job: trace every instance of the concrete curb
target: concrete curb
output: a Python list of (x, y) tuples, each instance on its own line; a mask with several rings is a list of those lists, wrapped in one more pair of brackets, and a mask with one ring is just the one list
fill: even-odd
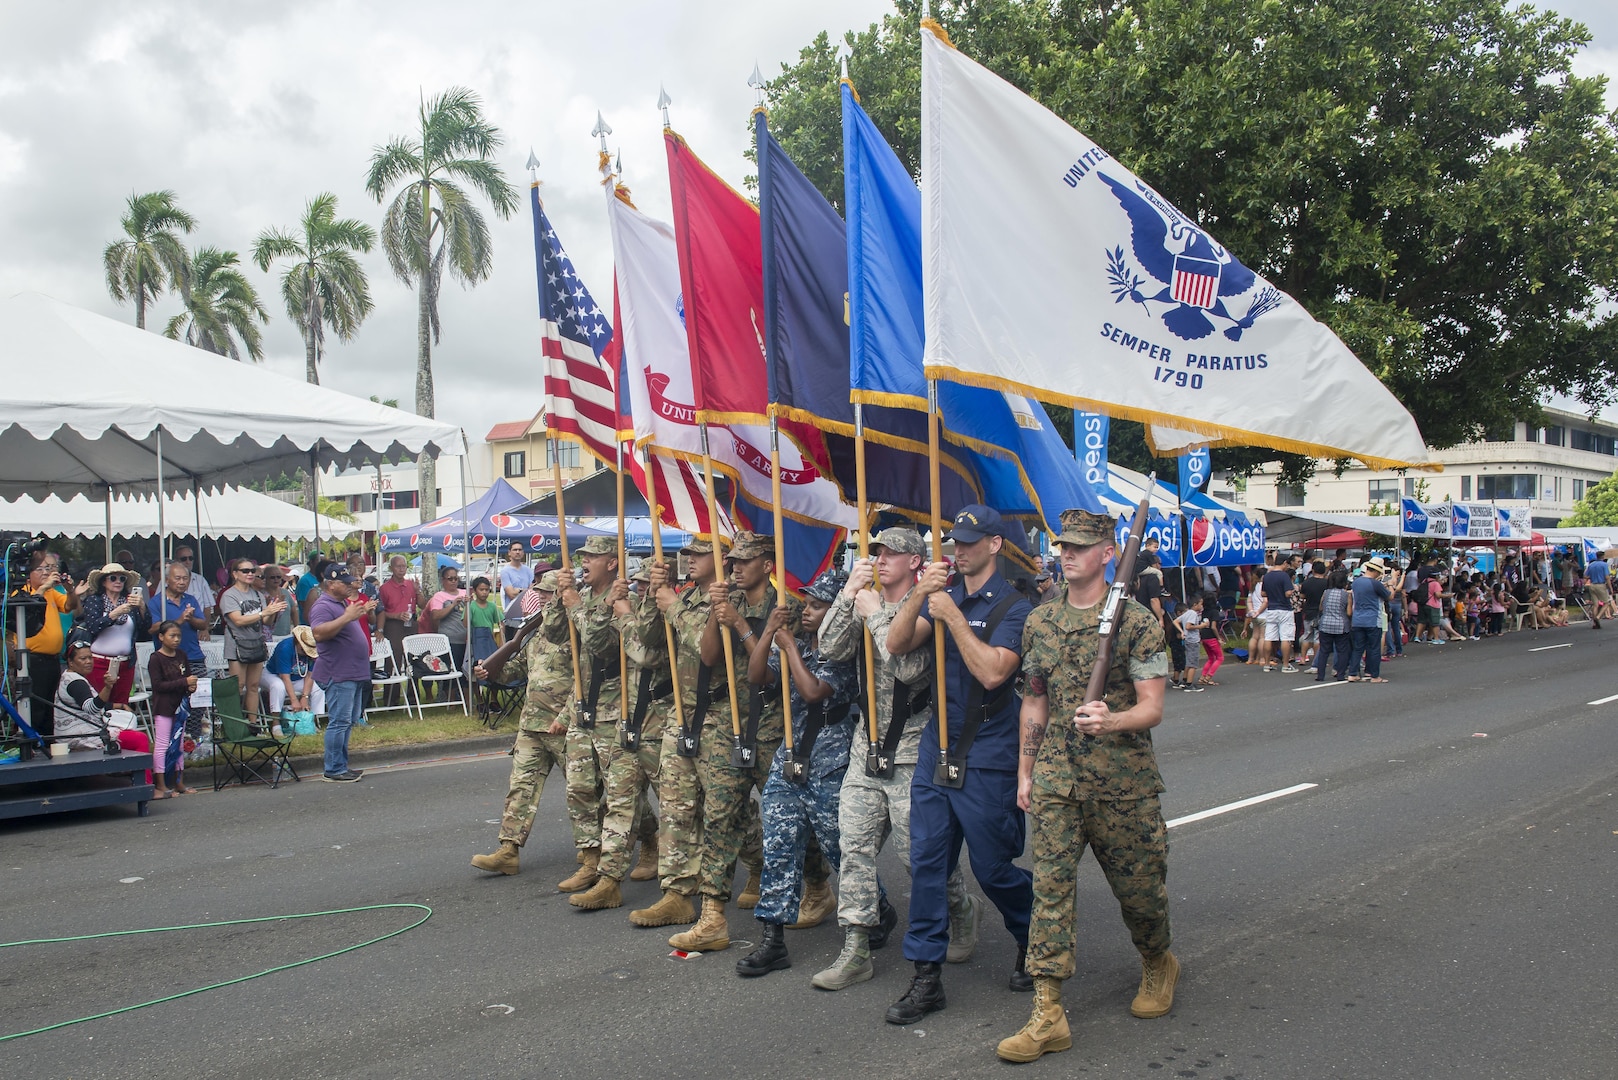
[[(457, 757), (470, 757), (482, 754), (505, 752), (512, 746), (516, 734), (515, 730), (507, 733), (421, 744), (409, 744), (354, 750), (349, 755), (350, 765), (364, 767), (402, 764), (408, 762)], [(302, 777), (319, 776), (324, 766), (323, 757), (318, 755), (304, 755), (288, 759)]]

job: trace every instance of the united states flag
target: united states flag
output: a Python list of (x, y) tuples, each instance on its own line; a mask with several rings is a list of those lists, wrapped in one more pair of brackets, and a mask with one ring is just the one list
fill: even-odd
[[(537, 185), (532, 191), (539, 306), (542, 324), (542, 353), (545, 359), (546, 427), (552, 438), (571, 438), (610, 468), (617, 468), (619, 438), (633, 438), (627, 400), (620, 406), (617, 391), (622, 352), (610, 321), (579, 278), (539, 200)], [(693, 532), (709, 533), (705, 490), (688, 462), (648, 454), (654, 471), (659, 515), (665, 524)], [(648, 495), (648, 482), (644, 464), (626, 447), (623, 459), (643, 497)]]

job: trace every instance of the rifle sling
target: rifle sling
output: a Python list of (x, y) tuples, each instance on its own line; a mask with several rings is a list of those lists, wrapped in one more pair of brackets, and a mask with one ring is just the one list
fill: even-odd
[(660, 684), (654, 687), (653, 682), (656, 672), (652, 666), (642, 667), (639, 675), (635, 705), (631, 715), (626, 722), (626, 731), (638, 733), (643, 729), (644, 721), (651, 703), (668, 697), (672, 692), (672, 679), (666, 679)]
[(844, 703), (830, 710), (826, 708), (823, 701), (807, 705), (805, 724), (794, 745), (793, 754), (796, 761), (810, 762), (815, 740), (824, 728), (836, 726), (844, 721), (850, 713), (852, 703)]
[[(964, 705), (964, 721), (961, 733), (951, 744), (949, 755), (964, 766), (976, 737), (989, 711), (1000, 707), (1010, 693), (1015, 679), (1009, 678), (992, 692), (986, 690), (981, 683), (967, 673), (970, 683)], [(1013, 603), (1019, 598), (1019, 594), (1012, 589), (991, 611), (982, 629), (976, 632), (980, 640), (987, 641), (993, 634)]]

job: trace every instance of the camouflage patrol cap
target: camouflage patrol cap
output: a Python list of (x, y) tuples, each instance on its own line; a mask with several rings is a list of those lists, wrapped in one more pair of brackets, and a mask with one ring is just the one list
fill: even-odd
[(821, 601), (828, 604), (833, 603), (847, 582), (848, 576), (844, 571), (834, 568), (823, 571), (804, 591), (804, 595)]
[(727, 560), (736, 560), (745, 561), (763, 557), (773, 557), (773, 545), (769, 539), (747, 530), (738, 530), (735, 535), (730, 549), (726, 556)]
[(555, 592), (560, 590), (567, 576), (561, 570), (548, 570), (540, 577), (536, 587), (542, 591)]
[(713, 544), (711, 540), (694, 538), (681, 549), (681, 554), (692, 555), (707, 555), (713, 553)]
[(1063, 510), (1060, 516), (1061, 530), (1055, 541), (1058, 545), (1088, 546), (1114, 540), (1114, 522), (1110, 517), (1078, 509)]
[(586, 555), (615, 555), (617, 551), (616, 538), (604, 535), (590, 536), (581, 547), (577, 549), (577, 554)]
[(897, 526), (882, 529), (869, 543), (872, 548), (881, 547), (898, 554), (921, 556), (925, 558), (926, 552), (925, 544), (919, 533), (913, 529)]
[(629, 580), (636, 582), (649, 583), (653, 561), (650, 557), (640, 559)]

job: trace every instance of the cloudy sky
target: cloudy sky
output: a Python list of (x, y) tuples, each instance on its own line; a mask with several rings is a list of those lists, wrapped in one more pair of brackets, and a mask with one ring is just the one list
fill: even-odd
[[(247, 252), (262, 228), (295, 225), (307, 198), (327, 189), (338, 196), (340, 213), (379, 223), (380, 209), (362, 189), (370, 154), (385, 138), (411, 133), (418, 95), (461, 84), (476, 90), (507, 139), (500, 162), (525, 196), (522, 210), (509, 221), (496, 222), (493, 278), (470, 291), (448, 283), (441, 304), (444, 338), (435, 351), (439, 417), (461, 424), (476, 441), (497, 421), (531, 417), (538, 407), (532, 246), (523, 166), (531, 146), (539, 156), (547, 208), (584, 279), (604, 304), (610, 295), (610, 252), (590, 130), (600, 109), (639, 207), (667, 219), (667, 176), (656, 103), (660, 83), (672, 97), (671, 122), (720, 175), (741, 184), (753, 93), (745, 84), (756, 61), (768, 77), (822, 29), (835, 35), (878, 19), (891, 8), (887, 0), (839, 0), (747, 4), (714, 0), (620, 0), (615, 4), (354, 2), (85, 2), (0, 7), (0, 297), (31, 289), (132, 322), (134, 309), (115, 305), (107, 295), (100, 260), (129, 194), (171, 187), (201, 225), (190, 241)], [(415, 294), (391, 276), (379, 252), (368, 259), (376, 309), (351, 344), (329, 343), (322, 379), (340, 390), (414, 403)], [(1552, 7), (1589, 25), (1595, 40), (1576, 65), (1579, 73), (1618, 76), (1618, 6), (1607, 0), (1570, 0)], [(265, 335), (268, 366), (301, 379), (304, 346), (281, 306), (274, 277), (249, 269), (273, 317)], [(179, 306), (165, 296), (147, 320), (158, 328)]]

